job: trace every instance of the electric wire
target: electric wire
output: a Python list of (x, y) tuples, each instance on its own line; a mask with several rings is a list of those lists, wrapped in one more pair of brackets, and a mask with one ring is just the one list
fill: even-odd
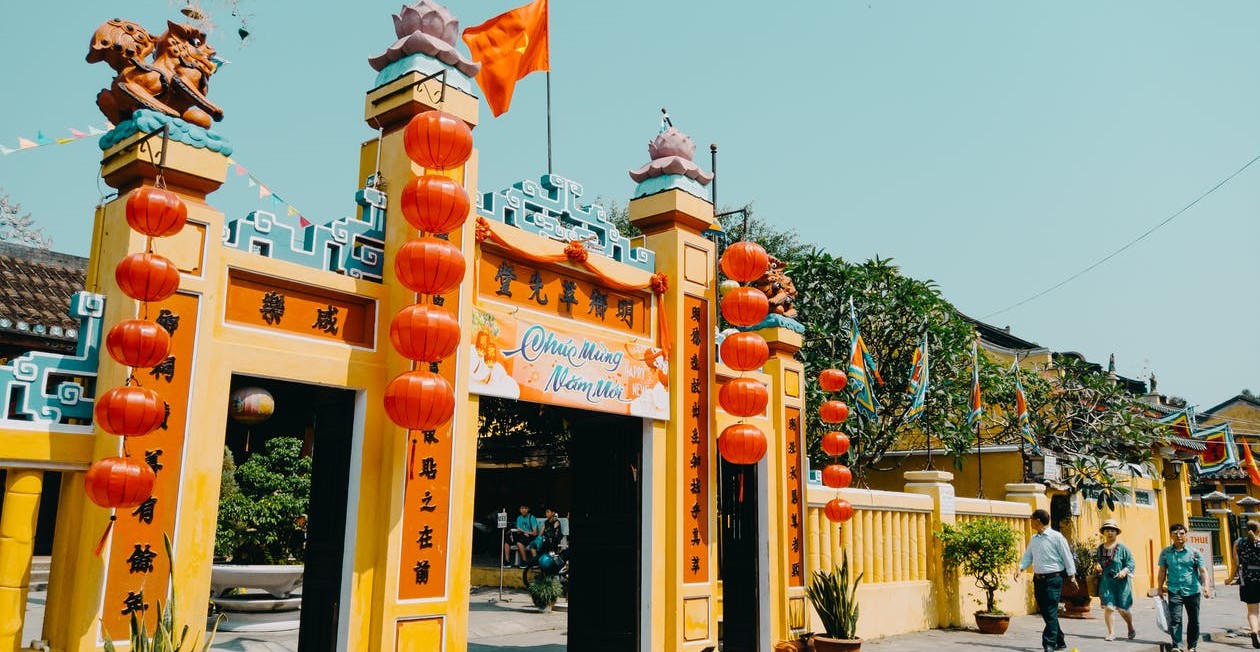
[(981, 317), (982, 320), (1001, 314), (1026, 304), (1052, 292), (1100, 266), (1144, 239), (1192, 208), (1204, 199), (1245, 171), (1260, 160), (1259, 154), (1244, 165), (1173, 214), (1135, 238), (1091, 265), (1048, 288), (1014, 304)]

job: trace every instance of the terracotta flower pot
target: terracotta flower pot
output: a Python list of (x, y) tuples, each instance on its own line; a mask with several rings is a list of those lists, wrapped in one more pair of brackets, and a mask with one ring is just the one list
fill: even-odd
[(823, 636), (815, 635), (812, 640), (814, 652), (856, 652), (860, 650), (861, 646), (861, 639), (836, 639)]
[(1078, 581), (1074, 589), (1071, 584), (1065, 583), (1061, 595), (1061, 600), (1064, 606), (1061, 617), (1077, 619), (1087, 619), (1092, 617), (1090, 613), (1092, 600), (1089, 593), (1087, 581)]
[(987, 634), (1000, 635), (1005, 633), (1009, 627), (1010, 615), (1005, 613), (997, 614), (982, 612), (976, 612), (975, 617), (978, 629), (982, 633)]

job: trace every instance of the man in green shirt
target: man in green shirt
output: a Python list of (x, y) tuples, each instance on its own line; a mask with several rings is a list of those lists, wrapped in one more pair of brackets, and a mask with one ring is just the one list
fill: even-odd
[(1195, 652), (1199, 638), (1199, 622), (1200, 596), (1210, 598), (1208, 586), (1207, 563), (1199, 552), (1186, 546), (1187, 531), (1184, 525), (1177, 523), (1169, 529), (1173, 544), (1162, 550), (1158, 562), (1159, 570), (1156, 584), (1160, 589), (1161, 595), (1166, 595), (1168, 600), (1168, 621), (1173, 650), (1180, 652), (1182, 639), (1182, 607), (1188, 621), (1186, 643), (1188, 652)]

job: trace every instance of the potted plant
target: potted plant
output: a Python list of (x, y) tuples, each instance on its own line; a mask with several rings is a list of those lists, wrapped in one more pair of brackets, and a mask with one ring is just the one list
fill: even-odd
[(534, 605), (544, 613), (549, 612), (554, 605), (563, 594), (563, 588), (557, 576), (552, 575), (544, 577), (539, 577), (531, 581), (527, 587)]
[[(160, 598), (155, 602), (158, 616), (154, 631), (150, 634), (142, 617), (138, 617), (134, 611), (131, 615), (129, 633), (130, 649), (135, 652), (207, 652), (212, 644), (219, 625), (224, 617), (220, 615), (215, 619), (213, 627), (207, 634), (204, 644), (199, 645), (199, 640), (188, 640), (189, 626), (177, 627), (175, 605), (175, 581), (173, 569), (175, 565), (169, 538), (164, 534), (163, 538), (168, 561), (168, 574), (170, 585), (170, 596), (165, 606)], [(116, 649), (111, 636), (106, 635), (102, 644), (105, 652), (115, 652)]]
[(1062, 616), (1069, 618), (1089, 618), (1092, 596), (1097, 594), (1098, 573), (1095, 567), (1094, 554), (1098, 546), (1098, 539), (1080, 540), (1070, 543), (1076, 569), (1076, 585), (1065, 584), (1061, 596), (1065, 608)]
[(842, 554), (841, 564), (831, 572), (815, 571), (805, 592), (823, 625), (826, 636), (814, 635), (813, 645), (816, 652), (850, 652), (860, 650), (861, 639), (857, 638), (856, 630), (859, 614), (859, 606), (856, 596), (856, 589), (862, 578), (860, 573), (850, 584), (850, 573), (847, 555), (846, 550)]
[(975, 584), (985, 592), (984, 610), (974, 612), (979, 631), (988, 634), (1004, 634), (1008, 627), (1010, 615), (997, 607), (995, 593), (1008, 588), (1005, 579), (1018, 559), (1018, 543), (1016, 531), (999, 520), (987, 517), (968, 521), (956, 526), (945, 524), (937, 534), (944, 544), (943, 559), (946, 566), (959, 569), (962, 573), (973, 577)]

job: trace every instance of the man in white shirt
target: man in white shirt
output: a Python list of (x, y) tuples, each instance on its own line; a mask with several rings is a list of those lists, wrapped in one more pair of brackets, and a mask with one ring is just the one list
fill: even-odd
[(1052, 652), (1066, 649), (1065, 639), (1058, 621), (1058, 606), (1060, 601), (1064, 578), (1075, 587), (1076, 583), (1076, 571), (1073, 554), (1065, 538), (1058, 532), (1049, 527), (1050, 517), (1046, 510), (1038, 509), (1031, 514), (1032, 527), (1037, 532), (1030, 540), (1015, 576), (1031, 567), (1033, 573), (1034, 595), (1041, 615), (1045, 623), (1042, 638), (1043, 652)]

